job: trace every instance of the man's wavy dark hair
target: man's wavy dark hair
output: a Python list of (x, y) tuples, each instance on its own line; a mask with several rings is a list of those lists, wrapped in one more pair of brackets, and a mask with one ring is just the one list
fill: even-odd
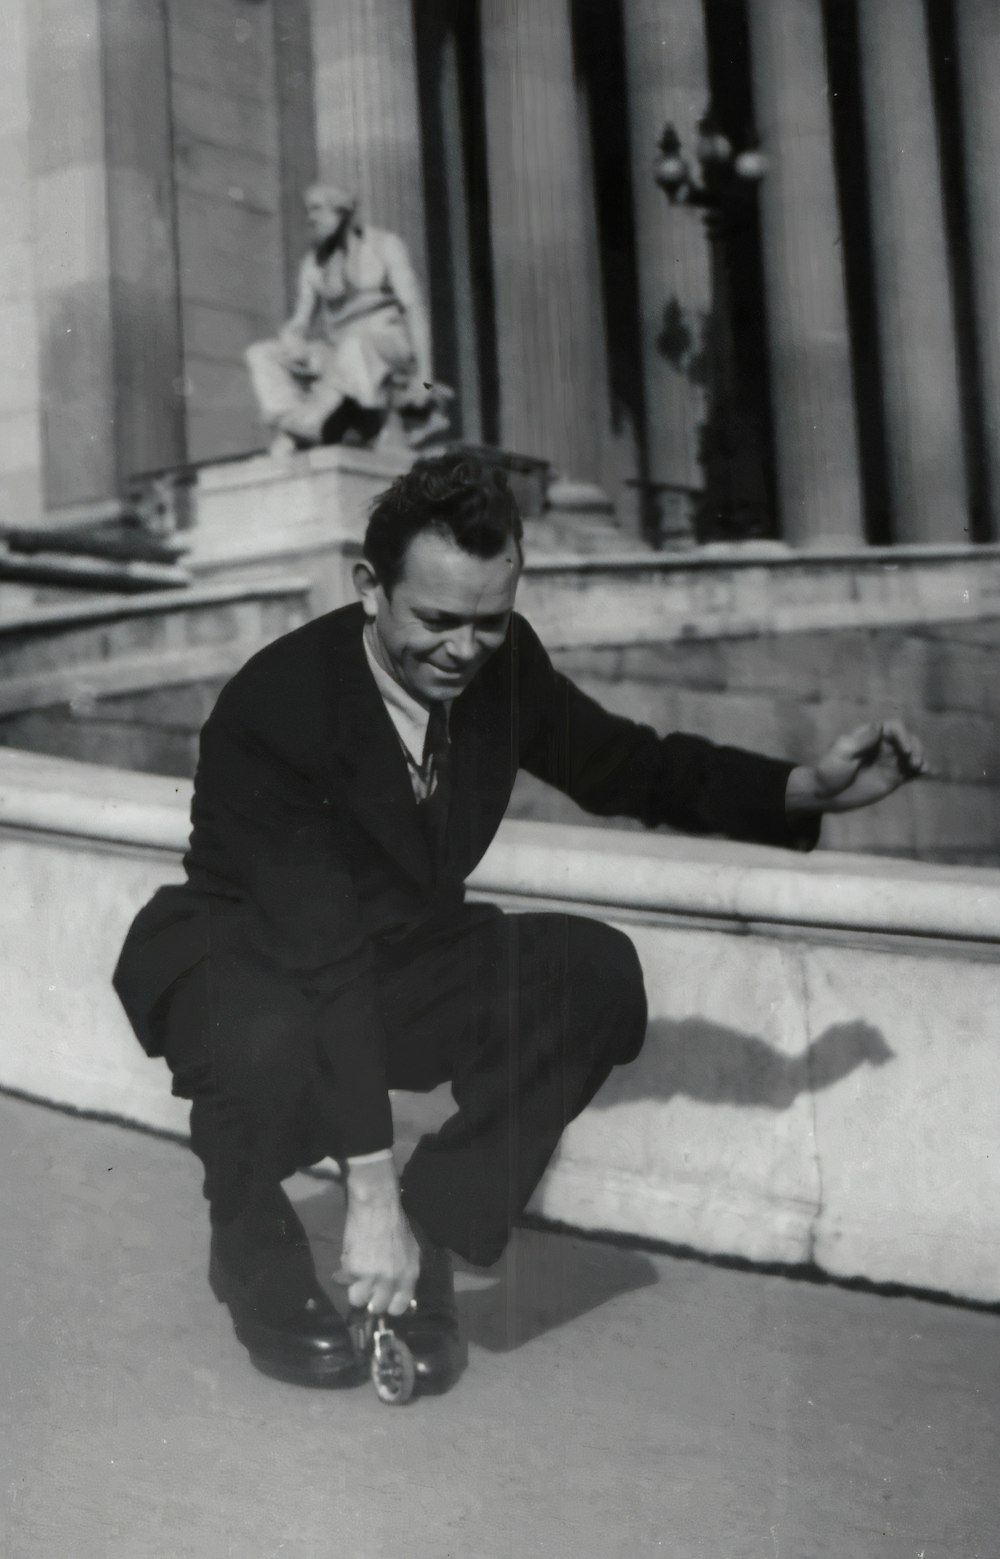
[(451, 453), (420, 460), (376, 499), (369, 518), (364, 543), (364, 555), (386, 593), (390, 595), (403, 572), (407, 550), (414, 538), (424, 531), (435, 531), (450, 539), (469, 554), (486, 559), (495, 557), (512, 538), (520, 548), (523, 531), (520, 513), (504, 472), (469, 454)]

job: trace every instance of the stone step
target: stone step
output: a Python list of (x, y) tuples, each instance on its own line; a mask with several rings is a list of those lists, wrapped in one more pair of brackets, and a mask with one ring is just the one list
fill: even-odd
[(167, 562), (82, 555), (75, 551), (48, 550), (28, 553), (14, 550), (0, 537), (0, 617), (46, 599), (63, 600), (92, 599), (98, 591), (133, 596), (156, 591), (173, 591), (190, 583), (191, 575), (185, 568)]
[(0, 617), (0, 677), (10, 698), (11, 679), (45, 672), (72, 675), (83, 665), (107, 664), (131, 655), (165, 656), (204, 646), (274, 637), (305, 620), (310, 610), (308, 581), (297, 577), (234, 583), (212, 583), (189, 589), (128, 598), (106, 597), (86, 601), (32, 606)]
[(525, 550), (527, 558), (589, 557), (633, 555), (640, 557), (649, 553), (649, 548), (642, 539), (624, 530), (610, 517), (604, 514), (564, 513), (551, 511), (541, 516), (527, 519), (524, 526)]
[(199, 731), (223, 685), (257, 649), (308, 618), (308, 587), (299, 579), (252, 586), (203, 588), (169, 601), (146, 601), (134, 612), (112, 611), (111, 606), (35, 611), (17, 629), (8, 621), (0, 632), (0, 745), (100, 764), (186, 777), (193, 773)]

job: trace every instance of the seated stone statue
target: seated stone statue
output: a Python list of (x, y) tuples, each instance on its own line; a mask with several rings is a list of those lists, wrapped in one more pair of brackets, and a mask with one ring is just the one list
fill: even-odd
[(275, 339), (255, 343), (245, 353), (261, 416), (273, 433), (272, 454), (343, 440), (366, 444), (402, 441), (412, 447), (424, 446), (450, 425), (444, 407), (452, 392), (433, 382), (428, 314), (406, 246), (397, 235), (359, 222), (356, 198), (337, 188), (317, 184), (306, 191), (305, 204), (315, 243), (302, 262), (294, 311)]

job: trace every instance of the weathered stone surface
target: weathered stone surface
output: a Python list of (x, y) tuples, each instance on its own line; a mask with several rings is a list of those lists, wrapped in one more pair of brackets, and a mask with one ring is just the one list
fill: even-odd
[(29, 712), (0, 723), (0, 744), (101, 765), (190, 779), (195, 768), (197, 739), (193, 733), (104, 719), (98, 713), (82, 719), (63, 709)]
[(642, 682), (666, 682), (687, 687), (721, 689), (729, 685), (727, 645), (726, 641), (712, 642), (687, 642), (682, 640), (663, 644), (646, 644), (627, 647), (621, 653), (621, 674), (624, 679)]
[(552, 658), (559, 670), (578, 683), (587, 677), (596, 682), (618, 683), (629, 672), (622, 672), (631, 652), (613, 647), (597, 646), (591, 649), (581, 648), (557, 651)]
[(997, 815), (996, 790), (984, 785), (937, 782), (930, 780), (913, 787), (911, 798), (914, 820), (914, 842), (918, 852), (925, 846), (940, 849), (988, 849), (1000, 842), (996, 831)]
[(177, 687), (151, 688), (135, 694), (108, 697), (100, 700), (98, 707), (102, 720), (193, 733), (197, 733), (213, 708), (222, 684), (221, 679), (206, 683), (197, 682)]
[[(804, 992), (814, 1033), (844, 1022), (845, 1014), (861, 1013), (883, 1044), (881, 1063), (856, 1068), (835, 1087), (817, 1087), (812, 1097), (816, 1155), (822, 1171), (822, 1197), (815, 1225), (814, 1259), (832, 1273), (939, 1288), (951, 1286), (959, 1269), (969, 1292), (984, 1294), (996, 1284), (996, 1236), (987, 1228), (986, 1187), (997, 1171), (998, 1089), (1000, 1085), (1000, 1030), (996, 1017), (996, 968), (994, 959), (961, 958), (945, 967), (930, 948), (924, 958), (911, 952), (815, 949), (809, 953)], [(961, 1151), (961, 1168), (950, 1156)]]

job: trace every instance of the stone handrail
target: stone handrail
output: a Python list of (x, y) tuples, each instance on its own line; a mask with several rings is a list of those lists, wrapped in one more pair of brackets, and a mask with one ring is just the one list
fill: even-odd
[[(473, 891), (505, 897), (559, 901), (599, 910), (651, 915), (679, 915), (726, 921), (755, 922), (1000, 943), (1000, 871), (928, 865), (895, 859), (820, 852), (807, 856), (727, 842), (599, 828), (508, 820), (469, 882)], [(186, 782), (0, 748), (0, 827), (62, 835), (177, 855), (186, 848), (191, 786)]]

